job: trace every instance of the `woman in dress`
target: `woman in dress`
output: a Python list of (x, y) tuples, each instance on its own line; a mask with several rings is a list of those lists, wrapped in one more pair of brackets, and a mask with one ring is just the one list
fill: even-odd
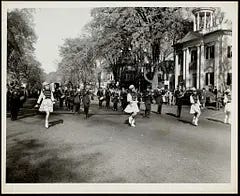
[(39, 109), (40, 112), (46, 112), (45, 123), (45, 127), (48, 128), (49, 126), (48, 121), (50, 113), (51, 112), (53, 112), (53, 108), (54, 100), (53, 93), (50, 88), (50, 84), (46, 82), (43, 83), (43, 88), (38, 99), (37, 104), (35, 107), (39, 107), (38, 106), (40, 103), (42, 99), (42, 102)]
[(190, 97), (191, 108), (190, 109), (190, 114), (193, 114), (193, 117), (192, 124), (196, 126), (198, 125), (198, 120), (200, 116), (201, 113), (200, 106), (201, 105), (199, 100), (199, 96), (197, 94), (196, 88), (193, 87), (192, 90), (193, 94)]
[(128, 121), (130, 125), (130, 126), (135, 127), (135, 120), (136, 116), (139, 111), (139, 109), (137, 103), (138, 103), (137, 98), (137, 93), (135, 88), (134, 85), (130, 85), (129, 88), (129, 93), (127, 95), (127, 100), (128, 104), (124, 111), (125, 111), (125, 112), (130, 114), (130, 116), (128, 120)]

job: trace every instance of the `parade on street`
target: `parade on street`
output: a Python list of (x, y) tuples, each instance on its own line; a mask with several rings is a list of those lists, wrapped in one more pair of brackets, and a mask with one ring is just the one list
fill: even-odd
[(235, 94), (234, 85), (236, 73), (232, 70), (234, 57), (233, 48), (233, 27), (231, 13), (226, 7), (219, 4), (219, 6), (199, 7), (124, 6), (116, 7), (96, 6), (69, 8), (21, 8), (7, 9), (7, 67), (6, 84), (2, 93), (6, 119), (6, 128), (2, 135), (6, 136), (5, 171), (5, 183), (162, 183), (200, 183), (217, 184), (234, 182), (233, 170), (235, 135)]

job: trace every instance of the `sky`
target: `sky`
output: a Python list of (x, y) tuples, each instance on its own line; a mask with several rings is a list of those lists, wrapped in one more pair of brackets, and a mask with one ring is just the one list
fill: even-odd
[(71, 8), (68, 9), (64, 8), (40, 8), (42, 9), (37, 9), (34, 15), (35, 29), (38, 38), (37, 42), (35, 46), (36, 50), (36, 54), (37, 60), (41, 62), (42, 66), (46, 73), (56, 71), (57, 67), (57, 62), (59, 62), (61, 58), (59, 56), (59, 48), (64, 42), (64, 38), (72, 38), (76, 37), (80, 35), (85, 24), (89, 22), (91, 18), (90, 13), (91, 8), (77, 8), (79, 9)]
[[(84, 25), (88, 23), (91, 19), (90, 12), (91, 8), (83, 7), (85, 8), (45, 8), (37, 9), (34, 16), (35, 22), (35, 30), (38, 37), (37, 42), (35, 46), (36, 50), (36, 55), (37, 59), (41, 62), (42, 66), (46, 73), (53, 72), (57, 70), (57, 64), (61, 59), (59, 55), (59, 48), (63, 43), (65, 38), (73, 38), (81, 35)], [(221, 9), (227, 13), (227, 18), (231, 18), (231, 11), (227, 7), (221, 6)]]

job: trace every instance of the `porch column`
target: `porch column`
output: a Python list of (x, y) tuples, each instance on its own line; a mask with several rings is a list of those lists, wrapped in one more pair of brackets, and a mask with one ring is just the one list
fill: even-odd
[(189, 66), (191, 58), (189, 57), (191, 57), (190, 54), (190, 50), (191, 49), (187, 48), (186, 53), (186, 88), (189, 88), (190, 86), (190, 77), (191, 79), (189, 71)]
[(205, 43), (201, 42), (200, 49), (200, 88), (203, 88), (205, 85), (205, 73), (204, 75), (205, 71), (205, 63), (204, 48), (204, 44)]
[(207, 19), (206, 12), (204, 12), (204, 29), (206, 29), (206, 23)]
[(197, 30), (199, 30), (200, 26), (200, 16), (198, 11), (197, 18)]
[(179, 62), (178, 57), (179, 59), (178, 54), (176, 54), (175, 57), (175, 89), (177, 87), (178, 83), (179, 69)]
[(183, 52), (183, 80), (186, 80), (186, 49), (184, 49)]
[(196, 16), (194, 14), (194, 31), (196, 31)]
[(218, 89), (219, 85), (219, 69), (220, 57), (219, 59), (220, 53), (220, 46), (219, 48), (220, 44), (220, 40), (218, 39), (219, 40), (215, 42), (215, 47), (214, 45), (215, 49), (215, 51), (214, 58), (215, 56), (214, 62), (215, 60), (214, 65), (214, 87), (215, 85)]
[(201, 88), (200, 79), (201, 78), (200, 75), (200, 45), (198, 45), (197, 48), (197, 87), (198, 89)]
[(212, 28), (213, 26), (213, 13), (211, 11), (210, 16), (210, 24)]

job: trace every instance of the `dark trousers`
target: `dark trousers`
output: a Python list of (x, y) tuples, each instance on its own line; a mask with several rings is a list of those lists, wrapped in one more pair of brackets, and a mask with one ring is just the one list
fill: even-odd
[(177, 117), (180, 117), (181, 115), (182, 105), (177, 105)]
[(76, 112), (80, 113), (80, 103), (75, 103), (74, 106), (74, 111), (76, 114)]
[(158, 113), (161, 114), (162, 110), (162, 104), (158, 104)]
[(89, 110), (89, 106), (84, 106), (84, 112), (86, 116), (86, 118), (90, 117), (88, 116)]
[(63, 106), (63, 103), (64, 99), (60, 98), (59, 97), (60, 104), (60, 108), (64, 107)]
[(115, 102), (113, 104), (113, 109), (117, 111), (118, 109), (118, 104), (119, 103)]
[(150, 116), (151, 108), (151, 104), (145, 104), (145, 116), (148, 117)]
[(124, 110), (127, 106), (127, 102), (126, 101), (122, 101), (121, 104), (122, 110)]
[(110, 98), (107, 98), (106, 101), (106, 108), (109, 108), (110, 104)]
[(99, 100), (99, 107), (102, 107), (103, 100)]
[(18, 113), (19, 111), (19, 107), (12, 107), (11, 110), (11, 120), (17, 120)]

